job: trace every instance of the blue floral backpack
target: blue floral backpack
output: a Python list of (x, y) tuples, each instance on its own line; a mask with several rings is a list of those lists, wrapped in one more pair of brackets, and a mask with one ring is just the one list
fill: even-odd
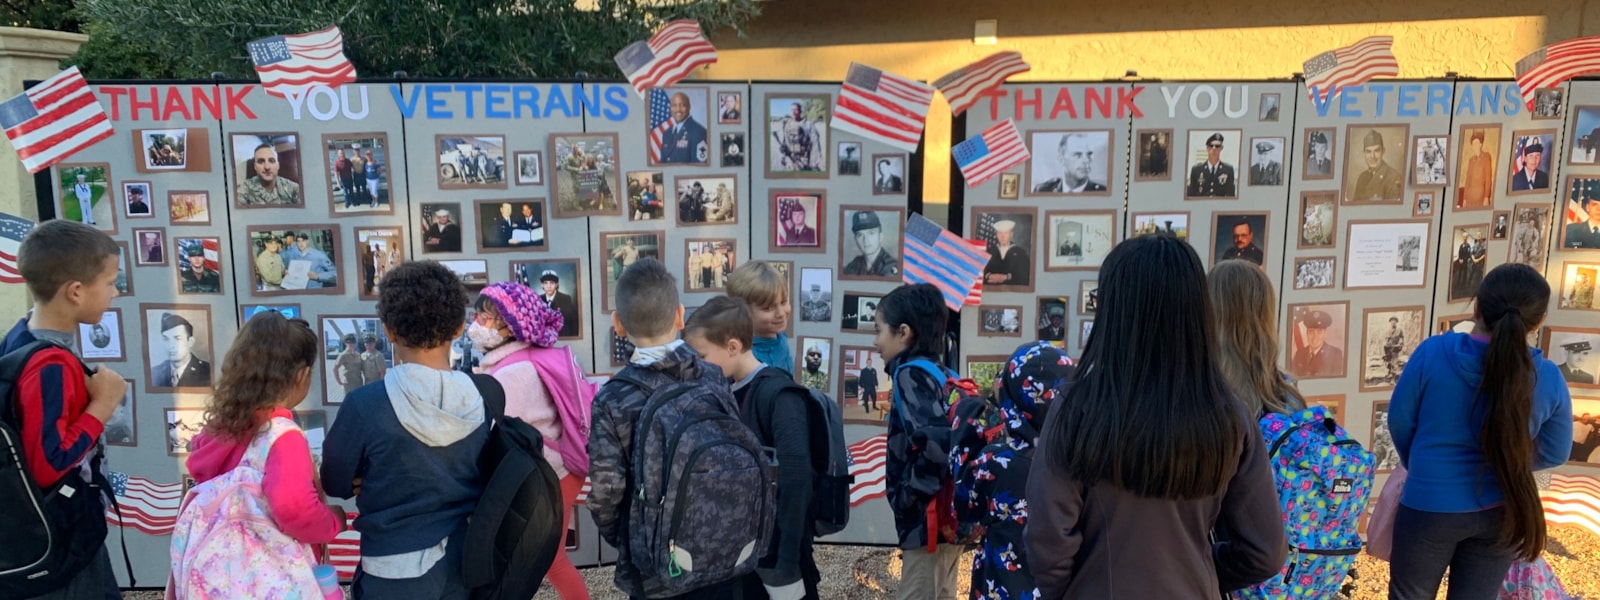
[(1269, 600), (1332, 597), (1340, 588), (1363, 546), (1358, 530), (1359, 519), (1366, 510), (1374, 479), (1375, 457), (1333, 420), (1320, 405), (1289, 415), (1270, 413), (1260, 419), (1259, 426), (1269, 446), (1269, 455), (1280, 500), (1289, 549), (1288, 559), (1279, 574), (1258, 585), (1232, 593), (1239, 600)]

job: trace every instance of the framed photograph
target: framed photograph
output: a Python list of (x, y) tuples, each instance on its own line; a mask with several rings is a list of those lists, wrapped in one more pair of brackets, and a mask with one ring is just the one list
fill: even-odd
[(505, 139), (502, 135), (454, 134), (435, 134), (435, 149), (438, 154), (438, 186), (440, 190), (463, 189), (507, 189), (507, 182), (504, 177)]
[(1094, 323), (1094, 319), (1084, 319), (1079, 322), (1078, 350), (1085, 349), (1093, 331)]
[(1600, 263), (1586, 263), (1564, 262), (1558, 306), (1558, 308), (1570, 310), (1600, 310), (1600, 302), (1596, 302), (1595, 296), (1597, 281), (1600, 281)]
[(746, 161), (745, 157), (748, 150), (745, 132), (726, 132), (720, 134), (720, 164), (721, 168), (744, 167)]
[(1063, 196), (1076, 195), (1109, 196), (1111, 154), (1114, 150), (1111, 131), (1106, 129), (1090, 130), (1051, 130), (1026, 132), (1031, 156), (1026, 168), (1030, 196)]
[(234, 206), (238, 208), (276, 208), (304, 206), (304, 195), (300, 182), (305, 181), (297, 133), (288, 132), (272, 133), (234, 133), (230, 135), (231, 156), (236, 158)]
[(423, 254), (446, 253), (458, 253), (462, 251), (461, 216), (461, 204), (453, 202), (447, 203), (424, 203), (420, 205), (419, 217), (419, 232)]
[(969, 223), (975, 224), (972, 240), (986, 243), (989, 259), (982, 272), (984, 289), (994, 291), (1034, 292), (1033, 272), (1035, 264), (1031, 257), (1036, 255), (1036, 233), (1037, 209), (1012, 207), (972, 207)]
[(1092, 316), (1096, 314), (1098, 303), (1098, 281), (1090, 278), (1079, 282), (1078, 305), (1078, 314), (1081, 316)]
[(980, 318), (978, 336), (983, 337), (1004, 337), (1019, 338), (1023, 336), (1021, 332), (1023, 315), (1021, 306), (984, 305), (979, 308)]
[[(204, 128), (195, 128), (197, 135), (190, 137), (191, 129), (183, 128), (163, 129), (136, 129), (133, 133), (135, 155), (140, 157), (137, 171), (146, 173), (159, 172), (209, 171), (209, 153), (205, 151), (207, 133)], [(206, 163), (203, 169), (197, 168), (200, 161)]]
[(1367, 309), (1363, 311), (1362, 370), (1359, 386), (1361, 392), (1392, 389), (1412, 352), (1428, 334), (1428, 323), (1425, 317), (1426, 307), (1419, 305), (1415, 306)]
[(1381, 474), (1389, 473), (1400, 466), (1400, 457), (1395, 447), (1392, 435), (1388, 423), (1389, 401), (1374, 402), (1372, 418), (1373, 429), (1371, 435), (1370, 449), (1375, 458), (1375, 474)]
[(1017, 173), (1001, 173), (999, 180), (1000, 187), (998, 197), (1001, 199), (1009, 199), (1014, 200), (1020, 198), (1020, 185), (1021, 175)]
[(119, 241), (118, 273), (115, 285), (119, 295), (132, 295), (134, 291), (133, 281), (130, 276), (131, 270), (131, 262), (134, 258), (128, 242)]
[(1339, 302), (1292, 304), (1287, 306), (1287, 334), (1284, 339), (1289, 373), (1298, 379), (1338, 379), (1346, 377), (1348, 364), (1343, 347), (1347, 344), (1349, 301)]
[(1234, 166), (1240, 164), (1241, 146), (1244, 141), (1240, 130), (1191, 129), (1187, 133), (1186, 153), (1182, 157), (1189, 166), (1185, 183), (1185, 199), (1234, 199), (1238, 197), (1239, 180)]
[(276, 312), (288, 319), (305, 319), (300, 304), (239, 304), (241, 322), (247, 322), (256, 315), (263, 312)]
[(891, 404), (891, 375), (887, 369), (887, 361), (871, 346), (845, 346), (839, 346), (841, 375), (837, 397), (846, 424), (862, 424), (884, 426), (886, 416)]
[(1452, 302), (1468, 301), (1473, 299), (1487, 271), (1487, 224), (1455, 226), (1447, 247), (1452, 249), (1452, 259), (1450, 269), (1450, 281), (1447, 290), (1447, 301)]
[(1279, 121), (1280, 111), (1280, 94), (1276, 93), (1263, 93), (1259, 99), (1258, 112), (1258, 121), (1263, 122), (1275, 122)]
[(1328, 191), (1308, 191), (1301, 193), (1299, 229), (1299, 235), (1296, 247), (1300, 249), (1334, 248), (1337, 240), (1337, 226), (1338, 200), (1334, 192)]
[(826, 220), (822, 217), (826, 209), (825, 190), (771, 190), (770, 197), (774, 229), (768, 236), (768, 253), (824, 253), (824, 247)]
[(520, 151), (512, 153), (517, 169), (515, 180), (515, 185), (523, 186), (530, 185), (544, 185), (543, 162), (543, 151)]
[(320, 469), (323, 456), (323, 447), (327, 432), (327, 411), (320, 410), (292, 410), (292, 420), (301, 428), (310, 450), (313, 461), (313, 469)]
[(1270, 245), (1270, 212), (1218, 212), (1213, 214), (1213, 246), (1212, 250), (1213, 264), (1229, 259), (1243, 259), (1260, 266), (1265, 266), (1265, 254), (1261, 247)]
[(1002, 354), (994, 355), (968, 355), (965, 367), (965, 372), (977, 384), (979, 389), (986, 394), (994, 393), (996, 381), (1000, 379), (1002, 374), (1010, 360), (1010, 356)]
[(1380, 289), (1421, 288), (1426, 284), (1426, 252), (1425, 241), (1431, 239), (1431, 220), (1355, 220), (1347, 222), (1344, 288), (1349, 289)]
[(1462, 314), (1450, 315), (1436, 317), (1434, 335), (1438, 335), (1451, 332), (1470, 333), (1474, 327), (1474, 318), (1472, 314), (1466, 313)]
[(205, 304), (165, 304), (139, 303), (146, 345), (145, 393), (162, 393), (185, 392), (210, 393), (213, 372), (210, 359), (215, 351), (210, 306)]
[(136, 385), (132, 379), (124, 379), (126, 386), (123, 401), (115, 409), (110, 419), (105, 423), (102, 436), (107, 446), (137, 447), (138, 443), (137, 410), (137, 395), (135, 391)]
[(187, 295), (222, 294), (222, 269), (220, 237), (178, 237), (174, 239), (176, 272), (179, 294)]
[(151, 184), (147, 181), (124, 181), (122, 185), (123, 204), (126, 216), (131, 219), (140, 218), (153, 218), (152, 199)]
[(1559, 119), (1563, 116), (1562, 111), (1564, 92), (1563, 88), (1545, 88), (1534, 91), (1534, 107), (1530, 117), (1535, 120), (1552, 120)]
[(833, 309), (833, 268), (800, 268), (800, 291), (798, 295), (800, 312), (799, 321), (805, 322), (828, 323), (832, 321)]
[(1305, 130), (1305, 153), (1302, 170), (1302, 179), (1311, 180), (1333, 179), (1335, 170), (1335, 165), (1337, 129), (1330, 127), (1325, 128), (1309, 128)]
[(661, 220), (664, 216), (666, 199), (663, 173), (659, 171), (631, 171), (626, 174), (628, 194), (628, 216), (630, 221)]
[(1588, 397), (1572, 397), (1573, 433), (1573, 448), (1568, 464), (1585, 465), (1600, 465), (1600, 395)]
[(1335, 287), (1336, 275), (1336, 256), (1318, 256), (1316, 257), (1299, 257), (1294, 260), (1294, 276), (1293, 289), (1297, 290), (1312, 289), (1331, 289)]
[(742, 114), (743, 110), (742, 93), (738, 92), (718, 92), (717, 96), (718, 104), (718, 124), (742, 124)]
[(615, 309), (615, 292), (612, 286), (625, 268), (630, 266), (640, 258), (654, 258), (665, 263), (662, 252), (665, 234), (662, 230), (654, 231), (604, 232), (599, 233), (600, 245), (604, 253), (601, 257), (602, 311), (609, 313)]
[(323, 353), (322, 382), (323, 404), (336, 406), (341, 404), (346, 396), (365, 385), (382, 381), (388, 369), (393, 366), (393, 347), (378, 319), (368, 315), (328, 315), (320, 318), (319, 328), (321, 332)]
[(1435, 187), (1449, 185), (1449, 150), (1450, 140), (1449, 136), (1419, 135), (1412, 138), (1413, 159), (1411, 178), (1411, 185), (1419, 187)]
[(79, 324), (77, 345), (84, 362), (118, 362), (126, 360), (125, 344), (121, 318), (121, 309), (113, 307), (106, 311), (99, 322), (91, 325)]
[(360, 266), (356, 275), (360, 277), (357, 287), (358, 297), (363, 300), (376, 300), (378, 296), (378, 287), (388, 272), (406, 261), (406, 254), (403, 229), (399, 227), (356, 227), (354, 231), (355, 255)]
[(1045, 215), (1045, 234), (1048, 253), (1044, 271), (1051, 272), (1098, 269), (1118, 240), (1117, 211), (1047, 211)]
[(1333, 418), (1338, 422), (1343, 423), (1345, 415), (1346, 398), (1344, 394), (1328, 394), (1326, 395), (1318, 395), (1306, 396), (1305, 400), (1308, 407), (1315, 406), (1322, 406), (1327, 411), (1327, 415)]
[(1129, 237), (1135, 237), (1143, 235), (1160, 234), (1172, 235), (1182, 240), (1188, 241), (1190, 211), (1181, 212), (1150, 212), (1132, 213), (1130, 220), (1130, 228)]
[(555, 259), (535, 261), (515, 261), (510, 264), (511, 280), (533, 289), (546, 304), (563, 315), (563, 324), (559, 333), (561, 339), (583, 339), (583, 322), (582, 318), (584, 303), (582, 269), (577, 259)]
[(737, 223), (739, 201), (737, 179), (731, 174), (680, 176), (673, 179), (677, 205), (677, 225), (684, 226), (726, 224)]
[(873, 333), (875, 324), (876, 312), (883, 295), (879, 294), (847, 291), (843, 296), (843, 304), (841, 308), (841, 330), (847, 332), (854, 332)]
[(482, 291), (490, 282), (488, 274), (487, 260), (462, 259), (456, 260), (440, 260), (440, 264), (448, 268), (459, 277), (464, 288), (470, 294), (475, 294)]
[(646, 132), (648, 165), (652, 166), (671, 165), (710, 166), (710, 149), (706, 126), (709, 107), (709, 88), (698, 86), (675, 86), (667, 88), (652, 88), (646, 92), (646, 113), (648, 122)]
[(832, 99), (830, 94), (810, 94), (785, 92), (765, 94), (767, 122), (764, 133), (766, 137), (765, 150), (764, 173), (767, 179), (796, 178), (811, 178), (824, 179), (828, 177), (827, 167), (829, 163), (827, 153), (830, 115)]
[(1574, 177), (1568, 176), (1566, 203), (1567, 210), (1563, 210), (1561, 222), (1562, 233), (1561, 248), (1565, 250), (1589, 250), (1600, 249), (1600, 178), (1592, 177)]
[(1596, 155), (1600, 147), (1600, 106), (1579, 106), (1574, 108), (1575, 115), (1568, 145), (1569, 151), (1568, 164), (1577, 165), (1589, 165), (1600, 164), (1600, 156)]
[(1137, 158), (1134, 181), (1170, 181), (1172, 174), (1172, 150), (1173, 129), (1144, 129), (1136, 132)]
[(1513, 131), (1511, 139), (1507, 195), (1549, 194), (1551, 185), (1550, 175), (1555, 148), (1554, 143), (1556, 135), (1555, 129)]
[(247, 227), (253, 270), (251, 295), (260, 296), (315, 294), (341, 295), (345, 288), (341, 268), (340, 240), (338, 227), (334, 225), (309, 225), (296, 229), (278, 229), (277, 225)]
[(845, 205), (840, 207), (841, 222), (847, 231), (840, 234), (840, 280), (872, 280), (899, 283), (902, 279), (900, 259), (906, 210), (881, 206)]
[(1402, 204), (1406, 177), (1399, 165), (1403, 165), (1409, 136), (1409, 126), (1404, 124), (1351, 124), (1346, 127), (1346, 153), (1341, 193), (1342, 203), (1349, 205)]
[(833, 339), (824, 337), (799, 337), (800, 351), (797, 356), (795, 370), (802, 385), (809, 389), (826, 393), (832, 390), (829, 374), (832, 363)]
[(1438, 204), (1438, 199), (1436, 193), (1431, 190), (1423, 191), (1414, 192), (1413, 197), (1412, 217), (1420, 218), (1430, 217), (1434, 214), (1435, 208)]
[(1531, 203), (1523, 204), (1514, 205), (1510, 243), (1510, 253), (1507, 261), (1528, 265), (1542, 272), (1546, 266), (1552, 206), (1547, 203), (1535, 204)]
[(201, 408), (164, 408), (166, 431), (166, 448), (168, 456), (176, 457), (189, 455), (192, 439), (202, 431), (205, 423), (205, 409)]
[(873, 178), (872, 191), (873, 195), (897, 195), (905, 193), (905, 176), (906, 154), (874, 154), (872, 158), (873, 168)]
[(1490, 226), (1490, 240), (1502, 241), (1507, 239), (1509, 231), (1510, 215), (1510, 211), (1494, 211)]
[(166, 253), (165, 230), (160, 228), (152, 228), (148, 229), (134, 229), (133, 234), (137, 250), (133, 258), (135, 266), (164, 266), (168, 264), (168, 258)]
[(726, 290), (726, 282), (728, 277), (736, 267), (737, 253), (735, 240), (731, 238), (704, 238), (685, 240), (685, 249), (684, 292), (721, 292)]
[(1065, 297), (1047, 296), (1039, 296), (1037, 300), (1037, 311), (1036, 326), (1038, 339), (1060, 346), (1064, 345), (1066, 338), (1066, 325), (1069, 300)]
[(55, 166), (59, 188), (56, 217), (90, 225), (104, 232), (113, 233), (117, 232), (116, 206), (119, 202), (111, 198), (110, 193), (113, 189), (109, 163), (60, 163)]
[(1549, 326), (1545, 328), (1542, 349), (1546, 357), (1558, 365), (1560, 372), (1570, 388), (1600, 389), (1596, 374), (1600, 372), (1600, 358), (1595, 351), (1600, 348), (1600, 328), (1584, 328)]
[(211, 214), (209, 210), (209, 192), (204, 190), (172, 190), (167, 193), (170, 222), (175, 226), (211, 226)]
[(1284, 172), (1283, 165), (1286, 142), (1286, 137), (1256, 137), (1249, 140), (1252, 153), (1251, 166), (1247, 181), (1247, 185), (1265, 187), (1280, 186), (1284, 185)]
[(555, 194), (554, 218), (570, 218), (592, 216), (612, 216), (622, 213), (615, 191), (621, 188), (618, 158), (618, 137), (616, 133), (554, 133), (549, 136), (551, 164), (550, 172), (554, 174)]
[(1481, 124), (1477, 125), (1462, 125), (1457, 139), (1464, 140), (1457, 159), (1454, 173), (1456, 178), (1454, 203), (1455, 210), (1489, 210), (1494, 206), (1494, 200), (1497, 158), (1495, 154), (1500, 146), (1501, 124)]
[(857, 142), (838, 142), (837, 174), (841, 176), (861, 176), (861, 144)]
[(384, 132), (324, 134), (322, 140), (324, 151), (323, 159), (330, 175), (328, 179), (328, 195), (332, 216), (371, 214), (393, 214), (392, 190), (388, 136)]
[(479, 229), (477, 248), (478, 252), (540, 252), (548, 250), (547, 231), (543, 224), (548, 221), (544, 197), (530, 199), (478, 200), (473, 203)]

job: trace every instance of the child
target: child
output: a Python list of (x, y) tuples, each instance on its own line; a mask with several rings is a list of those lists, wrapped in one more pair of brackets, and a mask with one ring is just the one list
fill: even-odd
[[(941, 440), (949, 439), (948, 405), (941, 392), (944, 383), (920, 368), (902, 368), (912, 359), (926, 359), (942, 365), (947, 307), (939, 290), (931, 284), (900, 285), (882, 299), (876, 312), (874, 346), (886, 362), (886, 369), (892, 374), (894, 397), (888, 413), (888, 455), (886, 461), (886, 491), (893, 513), (904, 564), (897, 597), (902, 600), (954, 599), (957, 590), (956, 569), (963, 548), (928, 528), (927, 506), (938, 492), (948, 468), (948, 460), (928, 460), (930, 456), (945, 456), (949, 450)], [(913, 453), (912, 444), (925, 446)]]
[[(756, 578), (746, 578), (746, 599), (767, 596), (775, 600), (818, 599), (816, 587), (821, 578), (812, 553), (814, 530), (808, 514), (812, 492), (811, 432), (805, 391), (793, 382), (792, 376), (757, 359), (750, 347), (753, 326), (750, 308), (743, 300), (718, 296), (697, 309), (683, 331), (686, 342), (707, 361), (719, 367), (730, 380), (744, 421), (755, 431), (763, 446), (775, 449), (778, 461), (777, 533), (760, 563)], [(781, 387), (770, 387), (769, 378), (788, 384)]]
[[(468, 326), (468, 336), (482, 356), (479, 371), (493, 375), (506, 392), (506, 414), (535, 426), (543, 438), (543, 455), (560, 479), (564, 523), (572, 518), (574, 503), (589, 469), (584, 433), (588, 426), (588, 407), (594, 397), (594, 386), (586, 380), (569, 347), (554, 347), (565, 319), (526, 286), (510, 282), (492, 284), (481, 292), (475, 304), (477, 319)], [(583, 579), (564, 550), (557, 553), (546, 577), (562, 600), (587, 600), (589, 596)]]
[(360, 515), (353, 525), (361, 534), (361, 560), (352, 587), (354, 597), (428, 599), (465, 597), (468, 592), (461, 580), (460, 556), (467, 522), (483, 489), (477, 461), (489, 435), (481, 395), (468, 374), (450, 369), (450, 343), (461, 334), (468, 299), (457, 275), (436, 261), (406, 262), (389, 273), (380, 284), (377, 314), (394, 346), (394, 365), (381, 381), (368, 384), (345, 397), (341, 415), (327, 432), (321, 476), (329, 496), (356, 499)]
[(794, 370), (794, 357), (786, 331), (790, 324), (791, 308), (786, 278), (769, 263), (762, 261), (752, 261), (736, 268), (729, 278), (727, 285), (728, 296), (743, 300), (749, 304), (753, 319), (754, 340), (752, 349), (756, 359), (767, 365), (780, 369), (792, 377)]
[[(85, 378), (76, 345), (78, 325), (98, 323), (118, 293), (116, 286), (120, 248), (108, 235), (88, 225), (57, 219), (40, 224), (28, 234), (18, 249), (17, 265), (36, 307), (10, 330), (4, 341), (4, 353), (10, 353), (36, 341), (49, 341), (61, 346), (33, 354), (17, 383), (13, 408), (5, 418), (21, 437), (22, 455), (35, 484), (46, 490), (60, 484), (77, 492), (97, 483), (103, 491), (111, 488), (99, 466), (105, 454), (99, 440), (106, 424), (121, 403), (127, 386), (121, 375), (103, 365)], [(80, 563), (60, 565), (69, 572), (46, 575), (61, 585), (38, 599), (63, 599), (121, 597), (104, 544), (107, 532), (101, 499), (91, 492), (50, 500), (53, 505), (68, 505), (77, 522), (67, 531), (69, 539), (54, 542), (66, 545), (68, 555), (84, 557)]]

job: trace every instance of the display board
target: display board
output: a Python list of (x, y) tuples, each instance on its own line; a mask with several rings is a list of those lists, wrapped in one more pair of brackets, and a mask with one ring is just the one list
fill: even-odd
[[(1539, 343), (1549, 359), (1558, 364), (1572, 394), (1575, 423), (1574, 445), (1570, 464), (1600, 468), (1600, 378), (1600, 299), (1595, 295), (1600, 281), (1600, 156), (1600, 81), (1572, 81), (1564, 103), (1560, 121), (1537, 121), (1539, 128), (1566, 125), (1559, 152), (1550, 158), (1550, 181), (1555, 193), (1554, 219), (1536, 223), (1551, 226), (1539, 231), (1550, 248), (1545, 274), (1556, 296)], [(1513, 205), (1513, 229), (1524, 229), (1524, 215), (1537, 219), (1539, 214), (1526, 215), (1520, 203)], [(1512, 234), (1512, 257), (1517, 256), (1518, 238)]]

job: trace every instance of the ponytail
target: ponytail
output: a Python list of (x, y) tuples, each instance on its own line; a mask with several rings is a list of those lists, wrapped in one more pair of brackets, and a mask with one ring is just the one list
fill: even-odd
[[(1531, 467), (1534, 450), (1530, 429), (1534, 384), (1534, 366), (1526, 340), (1529, 330), (1542, 319), (1549, 292), (1548, 284), (1529, 269), (1544, 290), (1543, 301), (1532, 298), (1511, 298), (1539, 290), (1533, 285), (1513, 292), (1525, 273), (1490, 273), (1480, 289), (1480, 319), (1490, 333), (1489, 347), (1485, 357), (1480, 391), (1489, 404), (1480, 440), (1485, 457), (1505, 497), (1505, 517), (1501, 525), (1500, 537), (1525, 561), (1535, 560), (1544, 549), (1547, 536), (1545, 517)], [(1531, 305), (1539, 307), (1526, 316), (1524, 310)]]

